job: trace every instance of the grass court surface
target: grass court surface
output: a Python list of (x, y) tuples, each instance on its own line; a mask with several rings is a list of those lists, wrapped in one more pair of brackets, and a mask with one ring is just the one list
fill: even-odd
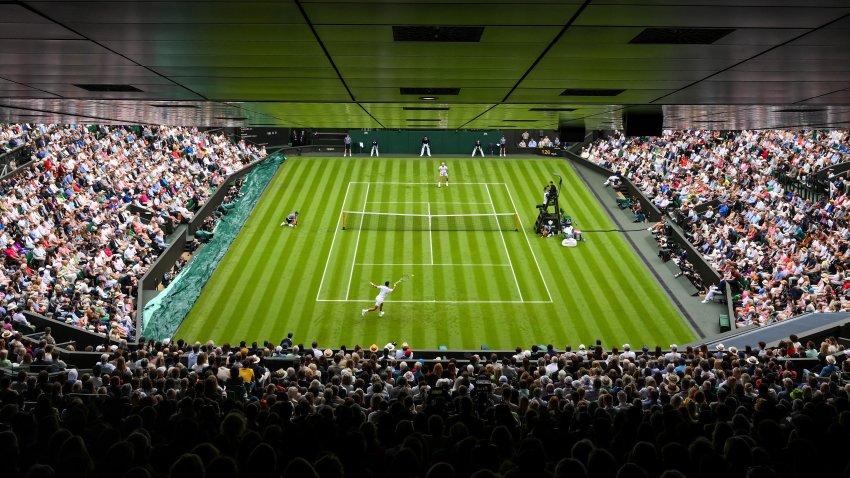
[[(292, 157), (280, 169), (175, 337), (195, 341), (279, 340), (292, 330), (297, 342), (308, 343), (317, 338), (321, 346), (382, 344), (392, 340), (410, 342), (413, 348), (479, 348), (483, 343), (494, 349), (552, 343), (559, 347), (602, 340), (605, 344), (662, 345), (692, 341), (696, 336), (620, 233), (585, 233), (586, 241), (575, 248), (563, 248), (558, 239), (540, 239), (532, 230), (543, 188), (555, 171), (565, 177), (560, 201), (580, 229), (612, 229), (613, 224), (566, 161), (550, 158), (528, 159), (346, 158)], [(383, 319), (373, 312), (361, 318), (360, 310), (373, 305), (377, 292), (368, 282), (396, 281), (403, 274), (414, 274), (386, 299)], [(445, 230), (440, 221), (447, 217), (453, 221), (461, 215), (463, 221), (479, 221), (474, 231)], [(451, 187), (436, 188), (437, 166), (444, 160), (450, 166)], [(300, 213), (298, 228), (278, 227), (286, 214), (297, 209)], [(521, 227), (492, 227), (496, 217), (513, 224), (516, 213)], [(382, 213), (357, 220), (359, 212)]]

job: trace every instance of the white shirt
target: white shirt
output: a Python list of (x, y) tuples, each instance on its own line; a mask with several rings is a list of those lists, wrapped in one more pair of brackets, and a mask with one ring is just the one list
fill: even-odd
[(377, 297), (376, 296), (376, 300), (384, 300), (387, 295), (395, 290), (391, 288), (383, 285), (381, 285), (377, 287), (379, 289), (379, 293)]
[(448, 174), (448, 169), (447, 165), (443, 165), (439, 166), (439, 172), (440, 176), (447, 176)]

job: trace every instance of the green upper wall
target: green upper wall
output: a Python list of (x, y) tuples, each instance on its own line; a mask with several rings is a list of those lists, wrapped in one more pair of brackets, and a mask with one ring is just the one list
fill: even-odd
[(363, 143), (364, 151), (369, 152), (373, 141), (378, 140), (380, 153), (403, 153), (408, 154), (420, 152), (422, 139), (426, 136), (430, 139), (431, 154), (471, 154), (475, 141), (480, 140), (483, 148), (486, 153), (489, 143), (498, 144), (502, 132), (495, 130), (461, 131), (449, 130), (417, 130), (409, 131), (387, 130), (349, 130), (353, 146), (356, 151), (359, 142)]

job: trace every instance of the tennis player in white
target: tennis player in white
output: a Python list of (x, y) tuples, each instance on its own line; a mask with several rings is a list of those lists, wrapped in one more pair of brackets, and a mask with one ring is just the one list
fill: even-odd
[(374, 306), (367, 309), (362, 309), (361, 315), (364, 316), (368, 312), (379, 310), (379, 317), (384, 317), (383, 304), (386, 296), (393, 292), (399, 283), (398, 281), (394, 283), (392, 289), (390, 286), (390, 282), (386, 281), (384, 285), (381, 285), (370, 282), (370, 285), (375, 288), (379, 289), (379, 293), (376, 297)]
[(439, 169), (438, 188), (441, 187), (443, 181), (445, 178), (446, 185), (448, 188), (449, 182), (448, 167), (445, 162), (441, 162)]

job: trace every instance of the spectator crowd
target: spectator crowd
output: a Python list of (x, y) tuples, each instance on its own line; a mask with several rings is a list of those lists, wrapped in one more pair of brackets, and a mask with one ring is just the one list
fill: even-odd
[(0, 124), (0, 155), (39, 139), (55, 127), (52, 125), (23, 123), (21, 124)]
[[(850, 278), (847, 274), (850, 199), (844, 177), (830, 176), (828, 192), (815, 202), (789, 191), (776, 176), (782, 175), (805, 184), (813, 184), (815, 172), (846, 160), (847, 132), (791, 131), (765, 130), (722, 134), (708, 131), (665, 131), (663, 136), (655, 138), (627, 138), (618, 132), (594, 143), (581, 152), (582, 157), (613, 171), (618, 178), (629, 178), (662, 213), (676, 213), (685, 219), (681, 225), (691, 243), (723, 278), (718, 284), (705, 284), (712, 295), (731, 288), (734, 295), (737, 325), (766, 325), (807, 312), (850, 311)], [(694, 207), (706, 203), (700, 212)]]
[[(409, 344), (331, 349), (293, 344), (292, 334), (278, 343), (224, 345), (165, 341), (128, 348), (124, 342), (107, 349), (91, 369), (74, 369), (57, 360), (49, 333), (36, 343), (18, 334), (0, 340), (0, 366), (22, 354), (35, 357), (31, 371), (40, 364), (50, 366), (30, 376), (23, 370), (0, 376), (0, 443), (4, 451), (4, 476), (207, 477), (266, 476), (277, 477), (510, 477), (533, 476), (576, 477), (785, 477), (832, 472), (847, 475), (847, 460), (840, 451), (850, 436), (849, 361), (834, 338), (804, 345), (792, 336), (776, 348), (707, 346), (632, 349), (628, 344), (604, 351), (601, 344), (556, 350), (552, 345), (499, 354), (486, 351), (460, 359), (418, 360)], [(794, 365), (792, 357), (809, 357), (806, 370)]]
[(134, 312), (138, 281), (161, 252), (167, 248), (166, 233), (170, 226), (188, 222), (194, 213), (229, 174), (266, 155), (265, 150), (241, 142), (233, 143), (223, 135), (179, 127), (118, 127), (73, 125), (55, 128), (34, 145), (32, 166), (0, 181), (0, 248), (3, 252), (3, 262), (0, 266), (0, 317), (10, 316), (17, 327), (31, 326), (22, 311), (29, 311), (58, 319), (116, 339), (135, 339)]

